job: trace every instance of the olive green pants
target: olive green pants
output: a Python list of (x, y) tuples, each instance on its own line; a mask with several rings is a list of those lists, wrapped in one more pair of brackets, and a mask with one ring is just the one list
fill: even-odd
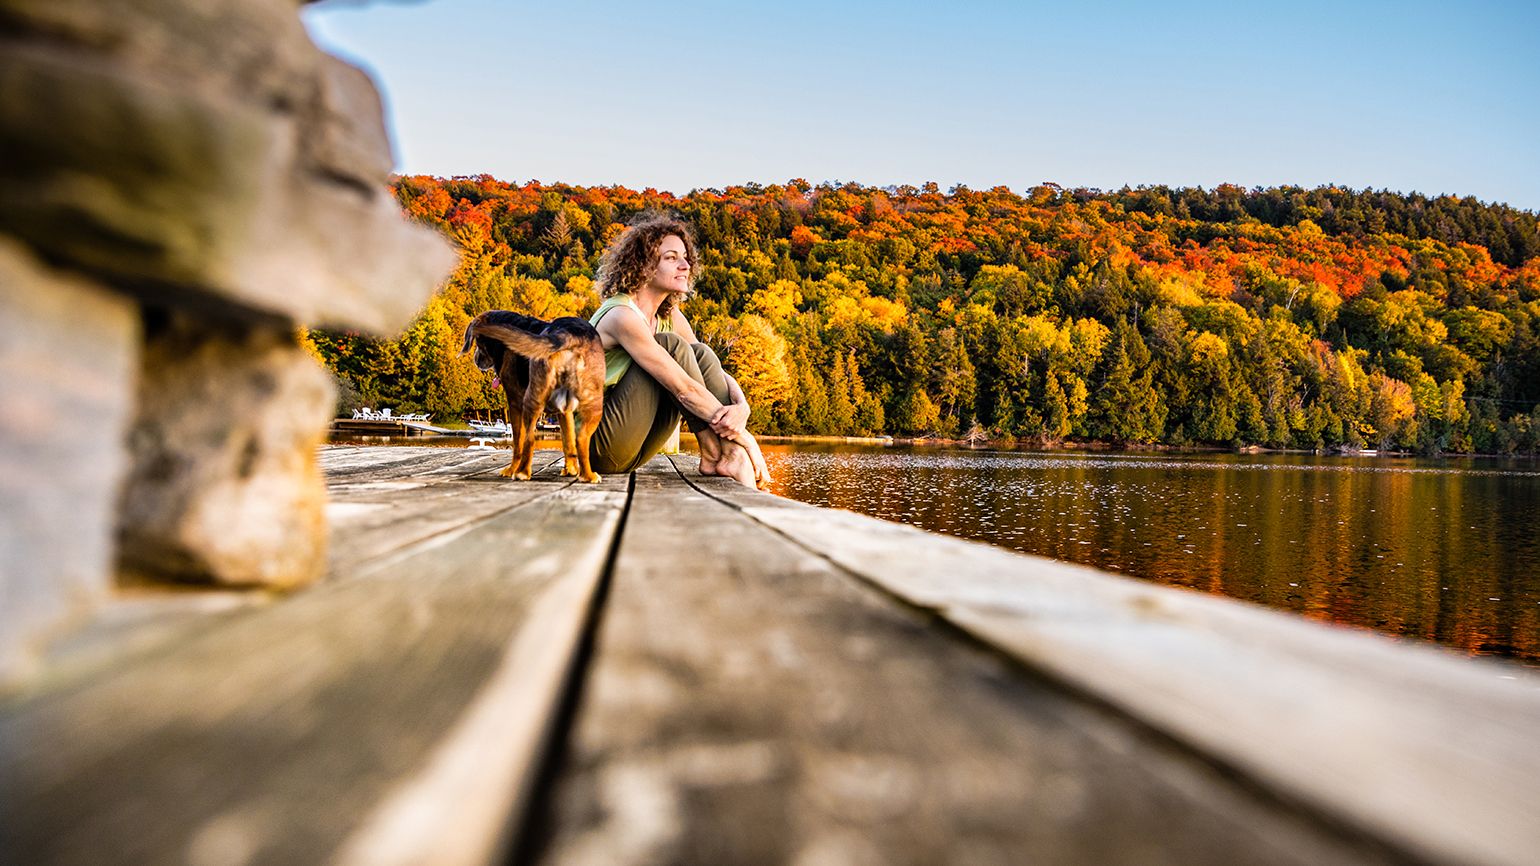
[[(594, 470), (602, 474), (632, 471), (660, 452), (682, 418), (692, 431), (697, 433), (708, 427), (708, 423), (683, 411), (676, 398), (636, 363), (632, 364), (620, 380), (605, 390), (603, 417), (591, 441), (591, 460)], [(689, 377), (702, 384), (724, 405), (730, 402), (726, 376), (715, 353), (704, 343), (691, 344), (675, 333), (656, 333), (655, 340), (670, 353)]]

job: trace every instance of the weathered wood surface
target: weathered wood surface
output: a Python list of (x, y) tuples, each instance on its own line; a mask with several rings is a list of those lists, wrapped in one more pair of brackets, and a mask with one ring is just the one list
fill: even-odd
[[(693, 457), (660, 458), (635, 475), (588, 486), (562, 480), (554, 451), (531, 484), (497, 477), (509, 453), (447, 448), (324, 448), (334, 534), (327, 582), (295, 595), (162, 622), (153, 635), (99, 637), (92, 662), (0, 707), (0, 861), (24, 863), (480, 863), (497, 861), (511, 842), (521, 859), (546, 863), (1374, 863), (1523, 864), (1540, 845), (1536, 733), (1540, 728), (1540, 677), (1508, 665), (1474, 662), (1193, 593), (1161, 588), (756, 493), (696, 474)], [(134, 646), (119, 662), (101, 648)]]
[[(354, 454), (328, 454), (322, 465), (329, 479), (328, 520), (334, 531), (328, 554), (330, 575), (338, 576), (364, 562), (453, 529), (468, 520), (490, 518), (497, 513), (523, 507), (556, 491), (550, 484), (509, 484), (496, 474), (511, 462), (508, 449), (490, 451), (440, 447), (412, 448), (371, 448), (350, 449)], [(541, 453), (535, 464), (545, 476), (560, 470), (560, 460), (554, 453)], [(369, 462), (396, 451), (414, 451), (413, 457), (381, 464)]]
[(1449, 863), (1532, 865), (1540, 848), (1540, 675), (1509, 663), (1461, 658), (1443, 649), (1330, 626), (1213, 596), (1166, 588), (1069, 564), (1030, 557), (856, 515), (748, 493), (731, 485), (700, 483), (700, 489), (808, 551), (913, 606), (928, 611), (1045, 675), (1132, 717), (1277, 795), (1376, 839), (1410, 859)]
[[(380, 449), (365, 453), (327, 452), (339, 504), (366, 497), (382, 473), (425, 485), (397, 492), (402, 545), (359, 544), (360, 561), (339, 568), (330, 582), (274, 603), (221, 618), (217, 628), (194, 622), (133, 662), (6, 707), (0, 715), (0, 848), (7, 863), (478, 863), (493, 860), (529, 790), (626, 501), (624, 476), (597, 486), (575, 485), (551, 475), (518, 485), (490, 474), (508, 454), (459, 451), (406, 454)], [(474, 503), (428, 537), (407, 537), (421, 517), (419, 498), (453, 514), (461, 498)], [(348, 547), (348, 532), (339, 526), (339, 544)]]
[(548, 832), (541, 861), (549, 864), (972, 863), (1139, 864), (1324, 863), (1391, 862), (1378, 846), (1283, 807), (1123, 719), (1076, 701), (999, 658), (937, 628), (930, 617), (865, 586), (826, 558), (715, 499), (696, 493), (666, 466), (640, 471), (562, 775), (538, 825)]

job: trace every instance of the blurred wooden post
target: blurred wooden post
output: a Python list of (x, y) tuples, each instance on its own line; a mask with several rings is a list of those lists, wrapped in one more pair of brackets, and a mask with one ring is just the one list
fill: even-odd
[[(0, 49), (0, 267), (0, 370), (9, 380), (0, 440), (0, 687), (30, 671), (45, 643), (91, 615), (111, 594), (114, 571), (154, 580), (288, 589), (320, 576), (325, 542), (324, 488), (314, 455), (336, 403), (331, 377), (301, 346), (300, 328), (323, 325), (389, 336), (405, 325), (455, 263), (455, 254), (441, 237), (404, 219), (387, 186), (393, 161), (379, 96), (366, 74), (314, 46), (290, 1), (176, 0), (128, 4), (99, 0), (0, 0), (7, 35)], [(59, 346), (90, 345), (84, 362)]]
[(675, 455), (681, 453), (681, 447), (680, 443), (681, 431), (677, 425), (672, 434), (664, 446), (662, 453), (668, 455)]

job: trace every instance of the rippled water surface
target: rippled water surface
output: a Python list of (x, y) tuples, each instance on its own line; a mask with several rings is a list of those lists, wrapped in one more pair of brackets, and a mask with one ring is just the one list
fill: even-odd
[(1540, 661), (1540, 463), (1525, 461), (1218, 455), (1153, 456), (948, 450), (930, 448), (766, 444), (778, 494), (815, 504), (842, 508), (1019, 550), (1296, 611), (1310, 617), (1436, 641), (1467, 651)]

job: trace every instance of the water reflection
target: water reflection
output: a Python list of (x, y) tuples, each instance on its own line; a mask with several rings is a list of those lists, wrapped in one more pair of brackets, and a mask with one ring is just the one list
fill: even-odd
[(1272, 455), (1167, 456), (1057, 454), (843, 446), (767, 445), (778, 494), (815, 504), (843, 508), (998, 545), (1292, 610), (1313, 618), (1437, 641), (1466, 651), (1540, 660), (1540, 468), (1528, 461), (1428, 461)]

